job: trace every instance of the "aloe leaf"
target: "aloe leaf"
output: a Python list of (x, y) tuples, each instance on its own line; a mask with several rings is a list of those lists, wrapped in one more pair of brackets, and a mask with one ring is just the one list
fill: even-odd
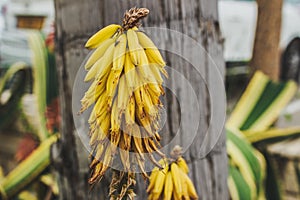
[(285, 128), (281, 129), (277, 128), (273, 128), (265, 131), (245, 131), (244, 134), (248, 141), (252, 143), (263, 142), (274, 142), (296, 136), (296, 135), (300, 135), (300, 127), (293, 127), (289, 128)]
[(19, 62), (12, 65), (1, 78), (0, 81), (0, 94), (2, 95), (5, 87), (9, 81), (10, 82), (11, 82), (7, 91), (9, 95), (7, 97), (5, 101), (0, 103), (0, 127), (2, 127), (8, 124), (13, 120), (17, 110), (19, 109), (21, 98), (23, 95), (27, 86), (28, 86), (30, 78), (30, 76), (28, 68), (26, 68), (26, 64), (21, 62)]
[(281, 171), (278, 167), (277, 165), (271, 157), (267, 154), (265, 154), (265, 156), (267, 163), (267, 170), (266, 189), (266, 193), (267, 199), (274, 200), (281, 200), (282, 198), (282, 187), (279, 182), (279, 176), (278, 176)]
[(11, 79), (14, 74), (20, 70), (24, 69), (28, 66), (23, 62), (18, 62), (16, 63), (15, 63), (8, 69), (3, 77), (1, 77), (0, 82), (0, 94), (2, 93), (6, 83), (7, 83), (7, 81)]
[(46, 185), (50, 187), (53, 193), (53, 194), (58, 195), (59, 193), (59, 189), (58, 184), (53, 174), (44, 174), (46, 175), (42, 175), (40, 178), (40, 181)]
[(297, 90), (297, 86), (295, 82), (291, 81), (285, 82), (274, 82), (268, 77), (261, 72), (257, 71), (251, 80), (247, 88), (238, 102), (230, 117), (227, 122), (227, 127), (238, 128), (236, 129), (244, 130), (263, 131), (268, 129), (275, 121), (278, 117), (283, 108), (285, 107), (295, 94)]
[(263, 74), (262, 72), (258, 71), (257, 71), (252, 78), (243, 94), (232, 112), (229, 119), (227, 121), (227, 126), (236, 128), (240, 128), (247, 119), (250, 113), (253, 109), (258, 101), (260, 96), (264, 91), (264, 87), (265, 87), (268, 81), (268, 77)]
[(0, 188), (4, 188), (3, 189), (5, 193), (8, 198), (11, 197), (19, 192), (33, 180), (42, 173), (45, 168), (50, 165), (50, 147), (53, 143), (57, 141), (57, 135), (53, 135), (41, 143), (39, 147), (36, 149), (24, 160), (4, 178), (0, 183)]
[(230, 158), (231, 162), (236, 166), (237, 166), (240, 172), (243, 177), (247, 182), (250, 190), (251, 198), (256, 198), (260, 195), (262, 187), (263, 182), (265, 178), (265, 160), (257, 150), (253, 147), (251, 145), (238, 130), (227, 129), (227, 153)]
[(39, 120), (38, 135), (41, 141), (42, 141), (49, 137), (49, 134), (46, 128), (46, 120), (45, 116), (46, 106), (46, 96), (47, 92), (46, 89), (46, 84), (47, 76), (46, 78), (47, 68), (47, 54), (45, 45), (44, 41), (40, 32), (36, 31), (30, 31), (28, 34), (28, 38), (29, 46), (33, 53), (32, 59), (33, 69), (33, 75), (34, 83), (33, 87), (34, 95), (37, 97), (38, 115), (37, 120)]
[(251, 198), (251, 190), (248, 184), (240, 172), (237, 168), (233, 166), (229, 166), (229, 173), (230, 175), (228, 180), (229, 190), (230, 195), (231, 193), (231, 198), (234, 200), (250, 200), (254, 198)]

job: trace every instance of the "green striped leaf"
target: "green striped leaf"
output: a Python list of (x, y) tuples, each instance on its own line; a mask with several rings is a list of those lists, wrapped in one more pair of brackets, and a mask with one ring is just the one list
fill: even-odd
[[(10, 94), (5, 102), (1, 102), (0, 105), (0, 127), (6, 126), (8, 124), (14, 120), (17, 114), (21, 100), (22, 97), (25, 92), (26, 88), (29, 84), (30, 79), (30, 75), (29, 70), (26, 64), (21, 62), (17, 62), (8, 68), (8, 69), (5, 73), (0, 79), (0, 98), (3, 93), (5, 87), (10, 87), (6, 90), (10, 92)], [(7, 84), (10, 83), (10, 85)]]
[(57, 98), (58, 96), (58, 80), (56, 68), (55, 57), (54, 53), (50, 52), (47, 48), (47, 59), (48, 57), (47, 66), (47, 70), (46, 74), (47, 78), (46, 88), (47, 94), (46, 93), (47, 99), (47, 105), (50, 104), (51, 104), (52, 100)]
[(287, 104), (295, 94), (297, 90), (297, 86), (295, 82), (291, 81), (285, 82), (274, 82), (261, 72), (257, 71), (251, 80), (246, 90), (237, 104), (228, 121), (227, 122), (227, 127), (232, 127), (237, 128), (241, 130), (263, 131), (269, 128), (275, 121), (278, 117), (281, 111)]
[(269, 79), (262, 72), (258, 71), (257, 71), (252, 78), (243, 94), (231, 114), (229, 119), (227, 121), (227, 127), (239, 128), (243, 125), (250, 113), (252, 111), (260, 97), (264, 91), (264, 87), (266, 86)]
[(234, 130), (227, 129), (226, 134), (227, 132), (227, 153), (230, 158), (232, 163), (237, 166), (240, 172), (249, 185), (251, 196), (251, 198), (257, 198), (259, 195), (263, 186), (262, 186), (265, 174), (265, 166), (263, 157), (258, 158), (259, 152), (255, 149), (249, 144), (238, 130)]
[(15, 63), (11, 66), (10, 66), (3, 77), (1, 77), (0, 82), (0, 94), (2, 93), (6, 84), (13, 76), (14, 75), (19, 71), (24, 69), (28, 66), (24, 63), (22, 62), (18, 62), (16, 63)]
[(230, 162), (238, 168), (241, 174), (247, 183), (250, 189), (250, 195), (252, 199), (257, 197), (257, 187), (254, 175), (248, 160), (247, 159), (243, 153), (232, 141), (229, 140), (228, 139), (226, 144), (227, 146), (227, 152), (229, 156), (231, 161)]
[(265, 154), (266, 159), (267, 163), (267, 175), (268, 173), (266, 180), (266, 195), (267, 199), (274, 200), (281, 200), (282, 198), (282, 188), (279, 182), (279, 174), (281, 171), (281, 170), (271, 157), (267, 154)]
[(263, 142), (276, 142), (276, 141), (285, 139), (299, 135), (300, 135), (300, 127), (293, 127), (289, 128), (285, 128), (281, 129), (274, 128), (264, 131), (250, 131), (252, 130), (245, 131), (243, 132), (247, 140), (252, 143)]
[(49, 137), (49, 134), (46, 128), (46, 118), (45, 118), (47, 90), (46, 84), (47, 80), (47, 68), (48, 70), (47, 63), (48, 63), (47, 52), (45, 45), (44, 40), (40, 32), (36, 31), (29, 31), (28, 34), (28, 38), (29, 46), (33, 53), (32, 60), (33, 76), (34, 82), (33, 87), (33, 91), (37, 99), (38, 107), (38, 115), (37, 120), (39, 121), (39, 125), (37, 128), (37, 132), (40, 139), (42, 141)]
[(229, 192), (232, 200), (251, 200), (254, 198), (251, 198), (251, 190), (248, 184), (241, 173), (240, 172), (237, 168), (233, 166), (229, 166), (229, 173), (230, 175), (228, 179)]
[(0, 188), (3, 188), (4, 191), (1, 191), (9, 198), (16, 194), (43, 172), (44, 169), (49, 166), (50, 162), (50, 148), (53, 143), (57, 141), (57, 135), (53, 135), (39, 145), (40, 146), (36, 149), (24, 160), (14, 169), (3, 179), (1, 180), (0, 184)]

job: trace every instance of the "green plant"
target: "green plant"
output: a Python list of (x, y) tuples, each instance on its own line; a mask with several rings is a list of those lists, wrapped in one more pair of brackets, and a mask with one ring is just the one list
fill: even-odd
[(50, 164), (50, 146), (57, 141), (57, 135), (53, 135), (40, 144), (38, 148), (36, 149), (23, 161), (13, 170), (5, 177), (0, 181), (0, 188), (1, 194), (3, 199), (7, 199), (13, 196), (23, 189), (27, 185), (43, 172)]
[(37, 103), (38, 113), (37, 120), (39, 120), (37, 131), (39, 138), (42, 141), (49, 137), (48, 131), (46, 127), (46, 121), (45, 114), (47, 102), (47, 80), (48, 56), (44, 40), (40, 32), (36, 31), (28, 31), (28, 41), (30, 49), (33, 51), (32, 61), (33, 85), (33, 90), (34, 94), (37, 99)]
[(229, 160), (229, 177), (228, 181), (229, 189), (232, 199), (257, 199), (261, 198), (264, 194), (264, 188), (263, 186), (265, 178), (265, 161), (262, 155), (247, 141), (239, 130), (227, 129), (227, 152)]
[[(54, 63), (54, 57), (53, 52), (46, 48), (44, 39), (41, 33), (37, 31), (28, 31), (26, 33), (28, 38), (29, 50), (32, 51), (32, 70), (27, 72), (32, 72), (33, 82), (33, 94), (36, 98), (38, 112), (36, 118), (38, 123), (34, 125), (34, 133), (39, 138), (40, 144), (33, 152), (5, 177), (0, 180), (0, 188), (2, 199), (11, 198), (26, 188), (30, 184), (40, 176), (41, 180), (44, 184), (49, 185), (57, 195), (57, 187), (56, 190), (53, 181), (49, 175), (45, 176), (41, 176), (45, 172), (45, 170), (50, 164), (50, 146), (57, 141), (58, 134), (54, 134), (53, 129), (49, 130), (46, 126), (46, 122), (47, 120), (45, 114), (47, 106), (53, 99), (57, 98), (57, 83), (55, 78), (56, 74)], [(0, 91), (4, 88), (4, 84), (15, 74), (29, 66), (22, 63), (16, 63), (8, 69), (4, 77), (0, 82)], [(16, 90), (12, 91), (12, 96), (18, 96), (20, 100), (25, 90)], [(20, 103), (15, 101), (14, 100), (9, 108), (6, 108), (6, 112), (11, 112), (14, 107)], [(16, 81), (20, 83), (19, 85), (25, 88), (24, 79), (16, 77)], [(5, 111), (5, 110), (0, 107), (0, 114)], [(28, 193), (23, 192), (21, 196), (28, 195)]]
[[(270, 167), (263, 156), (256, 150), (254, 145), (258, 143), (265, 144), (292, 137), (296, 135), (300, 134), (300, 127), (296, 127), (284, 129), (271, 128), (282, 110), (296, 93), (297, 87), (296, 83), (292, 81), (284, 82), (275, 82), (258, 70), (254, 75), (249, 84), (226, 123), (227, 131), (227, 144), (229, 160), (229, 189), (232, 199), (266, 199), (264, 192), (265, 188), (265, 183), (264, 176), (268, 170), (267, 183), (274, 182), (269, 180), (275, 177)], [(271, 193), (273, 199), (278, 199), (280, 195), (279, 190), (279, 184), (274, 184), (272, 190), (266, 192)]]
[[(0, 83), (0, 99), (4, 100), (4, 102), (0, 101), (0, 127), (3, 127), (11, 122), (15, 117), (20, 105), (21, 99), (29, 83), (30, 77), (30, 71), (28, 67), (28, 65), (23, 62), (18, 62), (16, 63), (15, 63), (10, 67), (8, 69), (2, 77), (1, 76)], [(4, 91), (5, 90), (8, 97), (4, 98), (3, 99)]]

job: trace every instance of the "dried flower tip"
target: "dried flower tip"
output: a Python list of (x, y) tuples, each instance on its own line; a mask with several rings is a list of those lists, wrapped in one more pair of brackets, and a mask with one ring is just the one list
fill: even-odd
[(138, 8), (134, 7), (124, 13), (123, 24), (123, 30), (127, 30), (134, 27), (135, 26), (140, 26), (139, 20), (145, 17), (149, 14), (149, 10), (146, 8)]

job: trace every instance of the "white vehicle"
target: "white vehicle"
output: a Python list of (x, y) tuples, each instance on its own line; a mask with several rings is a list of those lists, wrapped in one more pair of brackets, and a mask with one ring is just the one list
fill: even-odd
[[(252, 57), (252, 53), (255, 35), (257, 12), (257, 5), (255, 0), (220, 0), (218, 5), (219, 7), (219, 17), (222, 33), (225, 39), (224, 54), (225, 60), (229, 63), (247, 63)], [(282, 15), (282, 22), (280, 46), (282, 52), (281, 65), (281, 73), (282, 79), (292, 78), (299, 81), (300, 69), (300, 0), (284, 0)]]

